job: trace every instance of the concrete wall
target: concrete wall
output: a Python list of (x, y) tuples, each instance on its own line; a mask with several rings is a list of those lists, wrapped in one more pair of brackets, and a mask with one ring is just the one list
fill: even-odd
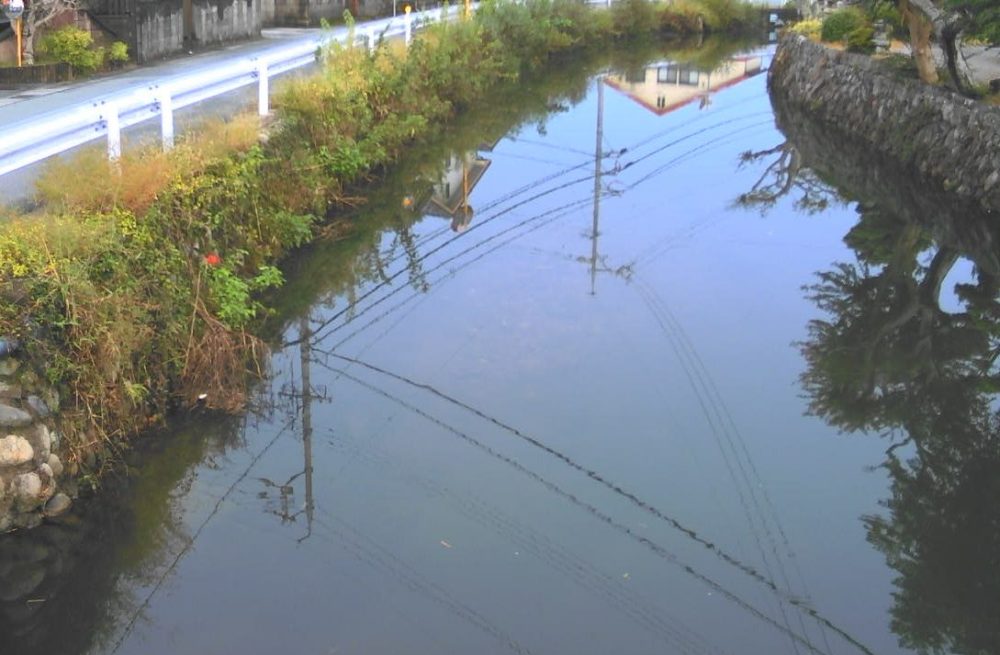
[[(259, 36), (266, 12), (273, 12), (274, 0), (192, 0), (192, 25), (186, 35), (184, 20), (184, 0), (141, 0), (135, 3), (134, 28), (136, 35), (133, 51), (140, 64), (197, 47), (250, 38)], [(97, 22), (110, 22), (107, 17), (98, 17)]]
[(274, 6), (273, 24), (281, 26), (301, 26), (318, 24), (321, 18), (332, 22), (341, 19), (347, 5), (345, 0), (273, 0)]
[(261, 0), (194, 0), (193, 5), (194, 30), (195, 44), (205, 45), (254, 37), (259, 36), (263, 22), (262, 17)]
[[(265, 25), (296, 26), (316, 25), (323, 19), (332, 22), (342, 20), (344, 11), (352, 7), (351, 0), (265, 0), (273, 5), (270, 16), (265, 9)], [(357, 18), (367, 18), (390, 15), (392, 11), (392, 0), (357, 0)], [(397, 0), (398, 11), (401, 15), (404, 0)], [(420, 3), (413, 2), (414, 7)]]
[(182, 0), (171, 0), (167, 2), (136, 2), (136, 47), (134, 53), (139, 63), (144, 63), (168, 55), (182, 51), (184, 47), (184, 38), (182, 7)]
[(922, 175), (932, 184), (974, 202), (990, 213), (1000, 212), (1000, 108), (964, 98), (946, 90), (887, 73), (870, 57), (832, 50), (795, 34), (782, 39), (769, 72), (769, 88), (784, 102), (807, 113), (827, 129), (847, 135), (875, 151)]

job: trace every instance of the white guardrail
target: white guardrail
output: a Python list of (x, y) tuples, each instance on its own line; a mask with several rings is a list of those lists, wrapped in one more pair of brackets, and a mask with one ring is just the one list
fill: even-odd
[(269, 80), (275, 76), (316, 62), (320, 49), (334, 42), (346, 44), (353, 32), (355, 43), (361, 42), (374, 49), (380, 39), (402, 37), (409, 45), (414, 28), (441, 20), (455, 20), (465, 9), (460, 5), (411, 13), (356, 25), (353, 31), (338, 34), (320, 32), (313, 38), (301, 40), (283, 47), (277, 46), (255, 56), (224, 63), (210, 70), (191, 75), (179, 74), (152, 84), (146, 82), (131, 88), (5, 126), (3, 137), (0, 141), (0, 176), (4, 175), (102, 137), (106, 138), (109, 159), (117, 159), (121, 154), (121, 130), (160, 117), (163, 148), (172, 148), (174, 139), (174, 111), (246, 86), (258, 85), (258, 111), (262, 117), (269, 113)]

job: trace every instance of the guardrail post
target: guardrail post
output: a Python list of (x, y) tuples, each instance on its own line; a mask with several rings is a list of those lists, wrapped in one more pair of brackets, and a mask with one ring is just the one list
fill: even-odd
[(121, 156), (121, 132), (118, 105), (112, 102), (105, 103), (105, 108), (107, 135), (107, 151), (108, 159), (112, 161), (117, 161)]
[(269, 90), (268, 67), (266, 61), (259, 61), (257, 65), (258, 81), (258, 101), (259, 115), (262, 117), (269, 115)]
[(367, 37), (368, 47), (370, 53), (374, 53), (376, 49), (376, 39), (375, 32), (374, 28), (370, 28), (367, 33)]
[(404, 9), (405, 13), (405, 17), (404, 21), (405, 25), (405, 43), (408, 47), (410, 45), (412, 38), (412, 20), (411, 9), (408, 4)]
[(173, 116), (172, 99), (169, 91), (161, 91), (158, 100), (161, 116), (161, 123), (162, 145), (164, 150), (168, 151), (172, 149), (174, 145), (174, 123)]

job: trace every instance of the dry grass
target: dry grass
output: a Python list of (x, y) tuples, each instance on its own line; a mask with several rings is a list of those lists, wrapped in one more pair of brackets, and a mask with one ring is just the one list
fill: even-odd
[[(260, 118), (247, 112), (227, 121), (216, 119), (207, 121), (180, 140), (174, 150), (165, 153), (157, 142), (126, 150), (117, 163), (108, 162), (103, 147), (88, 148), (74, 157), (54, 160), (46, 166), (36, 182), (37, 197), (43, 204), (59, 210), (74, 211), (109, 211), (117, 207), (127, 209), (138, 215), (148, 209), (166, 187), (179, 176), (200, 170), (210, 161), (247, 149), (259, 140)], [(65, 184), (67, 179), (75, 180), (73, 184)]]
[[(268, 350), (263, 341), (243, 330), (233, 330), (224, 325), (209, 312), (200, 300), (195, 300), (192, 327), (184, 359), (185, 363), (181, 375), (181, 386), (180, 395), (187, 406), (202, 404), (213, 409), (229, 412), (236, 412), (245, 408), (247, 399), (248, 378), (264, 379)], [(199, 334), (193, 328), (196, 320), (200, 321), (203, 327)]]

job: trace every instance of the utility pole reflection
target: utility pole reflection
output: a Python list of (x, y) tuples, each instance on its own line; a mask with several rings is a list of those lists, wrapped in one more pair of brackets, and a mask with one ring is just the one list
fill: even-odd
[(597, 110), (594, 162), (593, 213), (592, 229), (590, 234), (591, 242), (591, 253), (589, 259), (580, 257), (576, 260), (581, 263), (588, 262), (590, 270), (590, 279), (591, 283), (590, 294), (596, 296), (596, 279), (599, 272), (616, 275), (628, 281), (631, 276), (631, 264), (627, 264), (617, 268), (609, 268), (599, 253), (598, 245), (600, 214), (600, 199), (604, 192), (602, 187), (603, 177), (603, 165), (604, 153), (602, 148), (604, 139), (604, 87), (607, 80), (603, 75), (597, 78), (598, 103)]
[(312, 390), (310, 379), (311, 341), (311, 330), (309, 326), (309, 318), (308, 314), (300, 319), (300, 348), (302, 397), (302, 431), (305, 481), (305, 511), (307, 522), (307, 534), (298, 540), (300, 542), (311, 536), (314, 512), (312, 447), (312, 431), (311, 412)]
[[(312, 439), (313, 431), (311, 416), (311, 407), (314, 396), (310, 378), (310, 370), (312, 353), (311, 334), (308, 314), (300, 319), (299, 327), (300, 337), (299, 344), (301, 369), (300, 390), (297, 394), (293, 387), (287, 395), (295, 402), (293, 410), (297, 414), (301, 412), (302, 423), (303, 469), (290, 477), (282, 484), (263, 477), (259, 478), (266, 488), (276, 488), (278, 492), (278, 509), (268, 510), (281, 519), (282, 524), (295, 522), (301, 514), (305, 514), (307, 526), (306, 534), (297, 540), (300, 544), (311, 536), (315, 510), (313, 483)], [(304, 478), (305, 492), (305, 506), (297, 511), (293, 511), (295, 490), (293, 483), (300, 477)], [(268, 490), (258, 493), (261, 499), (268, 499)]]

